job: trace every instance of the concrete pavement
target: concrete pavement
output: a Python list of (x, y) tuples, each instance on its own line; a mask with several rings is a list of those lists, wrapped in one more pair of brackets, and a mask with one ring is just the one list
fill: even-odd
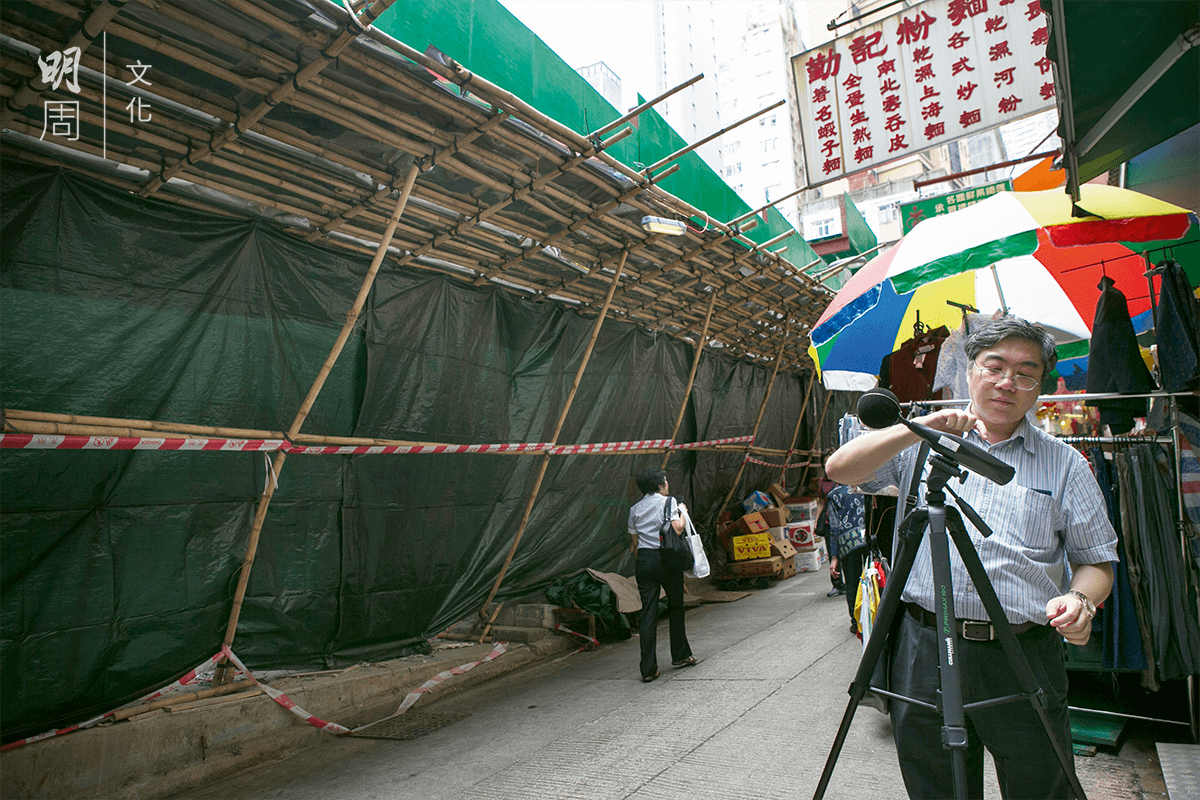
[[(519, 670), (427, 705), (425, 712), (470, 713), (466, 718), (412, 741), (332, 739), (321, 747), (178, 797), (188, 800), (289, 798), (293, 800), (421, 798), (425, 800), (579, 798), (583, 800), (681, 798), (740, 800), (812, 797), (846, 704), (846, 690), (856, 668), (862, 645), (849, 632), (844, 598), (825, 598), (829, 580), (821, 573), (804, 573), (733, 603), (703, 605), (687, 612), (689, 640), (702, 663), (687, 669), (662, 668), (660, 680), (645, 685), (638, 680), (638, 638)], [(899, 800), (905, 797), (887, 719), (874, 709), (859, 708), (825, 797)], [(1142, 792), (1135, 771), (1112, 756), (1098, 774), (1095, 759), (1079, 759), (1081, 780), (1092, 798), (1148, 798), (1162, 794)], [(668, 665), (665, 620), (659, 630), (660, 664)], [(1000, 796), (989, 763), (986, 797)]]
[[(177, 710), (46, 740), (4, 755), (3, 797), (89, 797), (219, 799), (449, 798), (638, 798), (811, 798), (847, 703), (846, 689), (857, 667), (862, 645), (849, 632), (844, 598), (827, 598), (828, 580), (824, 573), (804, 573), (734, 602), (707, 603), (686, 612), (689, 639), (701, 663), (685, 669), (670, 669), (665, 620), (659, 626), (660, 679), (645, 685), (638, 679), (638, 638), (576, 653), (563, 636), (514, 645), (499, 658), (448, 679), (423, 697), (401, 720), (440, 719), (449, 723), (418, 739), (390, 740), (339, 737), (315, 730), (263, 696)], [(275, 683), (308, 711), (352, 728), (393, 713), (400, 699), (436, 673), (483, 657), (492, 645), (475, 645), (324, 674), (292, 677)], [(905, 797), (887, 719), (871, 708), (859, 708), (826, 797), (891, 800)], [(1081, 781), (1092, 799), (1146, 800), (1165, 796), (1152, 742), (1076, 762)], [(988, 800), (999, 796), (989, 764), (986, 788)]]

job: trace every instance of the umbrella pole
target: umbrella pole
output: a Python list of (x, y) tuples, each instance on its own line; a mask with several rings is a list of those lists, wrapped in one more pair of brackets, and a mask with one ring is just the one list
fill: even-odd
[(998, 273), (995, 265), (991, 265), (990, 267), (996, 287), (1001, 308), (1003, 314), (1008, 316), (1008, 310), (1001, 285), (998, 277)]
[[(718, 291), (714, 288), (711, 293), (708, 307), (702, 329), (696, 344), (695, 353), (685, 392), (670, 437), (673, 444), (680, 427), (688, 403), (701, 356), (702, 355), (715, 305)], [(660, 466), (664, 470), (673, 451), (669, 449), (664, 455)]]

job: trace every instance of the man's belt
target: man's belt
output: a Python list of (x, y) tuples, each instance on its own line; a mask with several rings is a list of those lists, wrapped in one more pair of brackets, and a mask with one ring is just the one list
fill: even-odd
[[(996, 629), (991, 622), (961, 619), (956, 619), (955, 624), (955, 633), (964, 640), (985, 642), (997, 639)], [(916, 604), (907, 602), (903, 604), (907, 613), (924, 627), (937, 628), (937, 617), (935, 613), (931, 612)], [(1010, 625), (1012, 632), (1018, 635), (1037, 629), (1046, 627), (1030, 622)]]

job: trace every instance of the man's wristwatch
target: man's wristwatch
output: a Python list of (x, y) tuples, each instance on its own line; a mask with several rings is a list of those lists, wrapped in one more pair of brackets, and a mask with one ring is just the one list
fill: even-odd
[(1090, 618), (1094, 618), (1096, 614), (1096, 607), (1092, 600), (1087, 595), (1080, 591), (1072, 589), (1067, 592), (1067, 594), (1077, 597), (1083, 604)]

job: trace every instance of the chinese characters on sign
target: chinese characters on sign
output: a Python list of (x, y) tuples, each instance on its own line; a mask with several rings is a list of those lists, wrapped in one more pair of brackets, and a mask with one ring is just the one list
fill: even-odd
[(817, 185), (1054, 107), (1054, 83), (1045, 49), (1048, 38), (1048, 21), (1037, 0), (931, 0), (792, 58), (809, 184)]
[(931, 217), (952, 213), (975, 203), (1001, 191), (1012, 191), (1012, 180), (976, 186), (947, 194), (900, 204), (902, 234), (907, 234), (920, 222)]
[[(48, 89), (57, 91), (62, 85), (73, 94), (80, 95), (79, 72), (82, 54), (79, 47), (72, 47), (38, 58), (37, 62), (41, 72), (41, 79)], [(44, 114), (44, 125), (41, 140), (45, 139), (48, 133), (52, 138), (62, 138), (72, 141), (78, 140), (80, 133), (80, 102), (76, 100), (47, 99), (43, 102)], [(130, 123), (152, 121), (151, 106), (141, 95), (134, 93), (131, 100), (125, 107), (129, 114)], [(125, 65), (134, 78), (124, 83), (133, 88), (138, 85), (153, 86), (145, 75), (153, 66), (139, 62)], [(103, 126), (107, 126), (107, 93), (103, 94), (101, 118)]]

